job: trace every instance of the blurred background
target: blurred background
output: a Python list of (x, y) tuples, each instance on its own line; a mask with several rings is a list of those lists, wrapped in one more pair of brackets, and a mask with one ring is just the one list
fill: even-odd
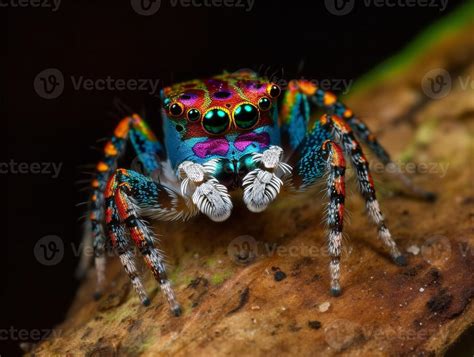
[[(75, 206), (87, 199), (87, 193), (79, 190), (86, 185), (77, 182), (88, 178), (87, 173), (100, 157), (100, 152), (90, 147), (102, 148), (96, 140), (109, 136), (120, 116), (113, 102), (118, 99), (136, 111), (147, 109), (152, 126), (158, 130), (153, 112), (158, 108), (157, 89), (177, 81), (246, 68), (288, 79), (294, 78), (329, 79), (337, 94), (350, 94), (350, 86), (362, 75), (406, 46), (420, 31), (453, 11), (463, 1), (434, 1), (432, 6), (399, 7), (355, 4), (350, 1), (289, 2), (237, 0), (225, 6), (219, 2), (199, 7), (184, 1), (125, 1), (121, 2), (71, 1), (42, 2), (37, 8), (32, 0), (19, 7), (16, 1), (7, 0), (2, 10), (2, 24), (7, 43), (2, 50), (2, 86), (5, 94), (1, 98), (2, 115), (7, 118), (7, 149), (0, 168), (7, 181), (7, 234), (2, 251), (6, 256), (2, 261), (6, 278), (2, 279), (1, 329), (10, 331), (0, 336), (0, 356), (21, 354), (18, 344), (36, 342), (64, 318), (79, 283), (74, 277), (81, 234), (80, 216), (84, 215), (84, 206)], [(114, 88), (101, 88), (97, 80), (108, 78), (128, 83), (123, 88), (116, 82)]]

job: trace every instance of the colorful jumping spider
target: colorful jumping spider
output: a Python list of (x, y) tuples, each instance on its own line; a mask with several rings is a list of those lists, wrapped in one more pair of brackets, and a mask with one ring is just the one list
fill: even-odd
[[(138, 249), (159, 283), (175, 315), (179, 315), (181, 310), (166, 274), (162, 253), (156, 246), (156, 238), (142, 217), (160, 220), (185, 220), (202, 212), (216, 222), (225, 221), (231, 214), (232, 202), (228, 191), (243, 188), (243, 201), (251, 212), (263, 212), (283, 188), (301, 192), (324, 178), (327, 182), (328, 203), (327, 217), (331, 283), (331, 293), (335, 296), (340, 295), (340, 262), (345, 194), (345, 156), (349, 158), (355, 170), (360, 192), (365, 200), (368, 214), (378, 228), (378, 235), (388, 249), (396, 264), (405, 265), (406, 261), (390, 234), (375, 196), (375, 190), (367, 160), (356, 137), (366, 144), (385, 165), (392, 164), (388, 155), (364, 123), (332, 94), (307, 81), (297, 80), (289, 82), (288, 89), (277, 104), (281, 91), (280, 87), (249, 71), (232, 72), (204, 80), (195, 80), (174, 85), (163, 89), (162, 94), (163, 143), (157, 140), (142, 118), (135, 114), (122, 119), (104, 149), (104, 159), (98, 163), (90, 204), (89, 235), (93, 238), (99, 294), (105, 279), (105, 247), (108, 240), (120, 258), (142, 303), (146, 306), (150, 303), (137, 271), (131, 241)], [(123, 154), (129, 140), (147, 175), (121, 168), (117, 169), (118, 158)], [(309, 121), (316, 108), (322, 108), (326, 113), (308, 130)], [(418, 189), (404, 176), (399, 174), (405, 184), (415, 192), (428, 198), (431, 194)], [(159, 179), (152, 179), (150, 175), (159, 171)]]

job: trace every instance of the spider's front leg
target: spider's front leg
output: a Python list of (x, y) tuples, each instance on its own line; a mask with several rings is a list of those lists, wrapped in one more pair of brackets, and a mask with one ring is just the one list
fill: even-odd
[(173, 314), (177, 316), (182, 312), (178, 303), (167, 276), (162, 252), (155, 245), (156, 237), (141, 216), (147, 216), (160, 220), (173, 220), (184, 219), (197, 213), (191, 202), (177, 193), (145, 176), (130, 170), (118, 169), (108, 182), (105, 194), (106, 200), (106, 224), (107, 234), (115, 251), (119, 257), (142, 303), (147, 306), (150, 302), (142, 283), (135, 265), (135, 260), (129, 237), (138, 249), (159, 284), (167, 299)]
[(186, 197), (191, 197), (193, 203), (199, 211), (206, 215), (212, 220), (216, 222), (221, 222), (227, 219), (230, 215), (233, 207), (231, 199), (227, 189), (224, 185), (220, 184), (218, 180), (213, 176), (216, 170), (218, 159), (209, 161), (203, 165), (189, 161), (182, 162), (178, 167), (178, 175), (181, 180), (181, 187), (182, 195)]
[(346, 167), (344, 155), (340, 146), (336, 143), (330, 140), (326, 140), (320, 145), (311, 145), (304, 148), (300, 159), (294, 173), (293, 178), (299, 189), (303, 189), (314, 184), (327, 173), (327, 195), (329, 199), (326, 220), (328, 228), (327, 238), (328, 242), (328, 251), (330, 256), (331, 294), (338, 297), (341, 293), (340, 280), (340, 261), (342, 246), (342, 240), (345, 194), (345, 171)]

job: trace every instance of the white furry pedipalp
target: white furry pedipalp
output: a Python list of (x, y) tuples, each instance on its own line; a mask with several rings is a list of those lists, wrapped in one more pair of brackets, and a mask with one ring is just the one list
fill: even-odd
[(283, 183), (281, 179), (271, 172), (259, 169), (255, 169), (247, 174), (243, 180), (244, 192), (243, 199), (249, 210), (256, 213), (264, 211), (267, 207), (277, 196)]
[(254, 162), (259, 163), (263, 166), (263, 169), (258, 168), (250, 172), (244, 177), (243, 182), (244, 192), (243, 199), (246, 204), (248, 209), (253, 212), (261, 212), (266, 209), (269, 204), (277, 197), (283, 184), (283, 182), (278, 175), (278, 169), (284, 175), (290, 175), (293, 167), (281, 161), (283, 154), (283, 149), (277, 146), (271, 146), (262, 153), (258, 153), (253, 156)]
[(203, 165), (187, 161), (180, 164), (178, 170), (179, 174), (182, 179), (181, 186), (182, 195), (186, 197), (192, 197), (192, 202), (198, 209), (212, 220), (218, 222), (224, 221), (230, 216), (233, 206), (226, 187), (218, 182), (218, 180), (211, 175), (215, 171), (215, 167), (217, 160), (211, 160)]
[(197, 206), (200, 211), (206, 215), (212, 220), (216, 222), (221, 222), (225, 220), (230, 216), (232, 209), (232, 203), (226, 187), (218, 182), (216, 179), (212, 179), (197, 186), (192, 196), (193, 203)]

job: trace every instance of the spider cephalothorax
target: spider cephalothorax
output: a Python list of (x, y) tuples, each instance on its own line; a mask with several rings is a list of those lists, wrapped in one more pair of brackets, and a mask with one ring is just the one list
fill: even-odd
[[(264, 211), (285, 186), (290, 191), (303, 191), (326, 178), (328, 198), (327, 222), (332, 294), (337, 296), (341, 293), (339, 264), (341, 251), (345, 193), (344, 177), (347, 157), (351, 161), (370, 217), (377, 226), (378, 234), (397, 264), (404, 265), (405, 261), (390, 234), (375, 196), (375, 190), (368, 164), (358, 140), (364, 142), (384, 164), (392, 164), (388, 155), (364, 123), (332, 94), (319, 88), (311, 82), (300, 80), (291, 81), (285, 93), (276, 85), (248, 70), (234, 73), (227, 73), (204, 80), (195, 80), (174, 85), (162, 90), (162, 122), (164, 137), (161, 144), (150, 130), (143, 119), (134, 113), (120, 121), (111, 139), (105, 146), (103, 159), (97, 166), (97, 174), (92, 183), (93, 190), (87, 236), (93, 238), (99, 293), (104, 283), (105, 260), (104, 253), (107, 240), (119, 256), (143, 304), (148, 305), (149, 301), (137, 271), (131, 242), (136, 246), (160, 284), (174, 314), (179, 315), (181, 310), (167, 277), (162, 255), (156, 246), (156, 237), (142, 218), (149, 217), (159, 220), (184, 220), (201, 213), (218, 222), (225, 221), (232, 213), (232, 201), (228, 191), (242, 189), (242, 198), (249, 210), (256, 212)], [(145, 175), (131, 170), (117, 169), (117, 160), (124, 153), (127, 142), (131, 142), (144, 169)], [(309, 128), (310, 117), (318, 107), (327, 112)], [(403, 182), (415, 192), (428, 198), (432, 195), (412, 186), (408, 178), (403, 177)], [(150, 174), (159, 171), (159, 180), (151, 179)]]

